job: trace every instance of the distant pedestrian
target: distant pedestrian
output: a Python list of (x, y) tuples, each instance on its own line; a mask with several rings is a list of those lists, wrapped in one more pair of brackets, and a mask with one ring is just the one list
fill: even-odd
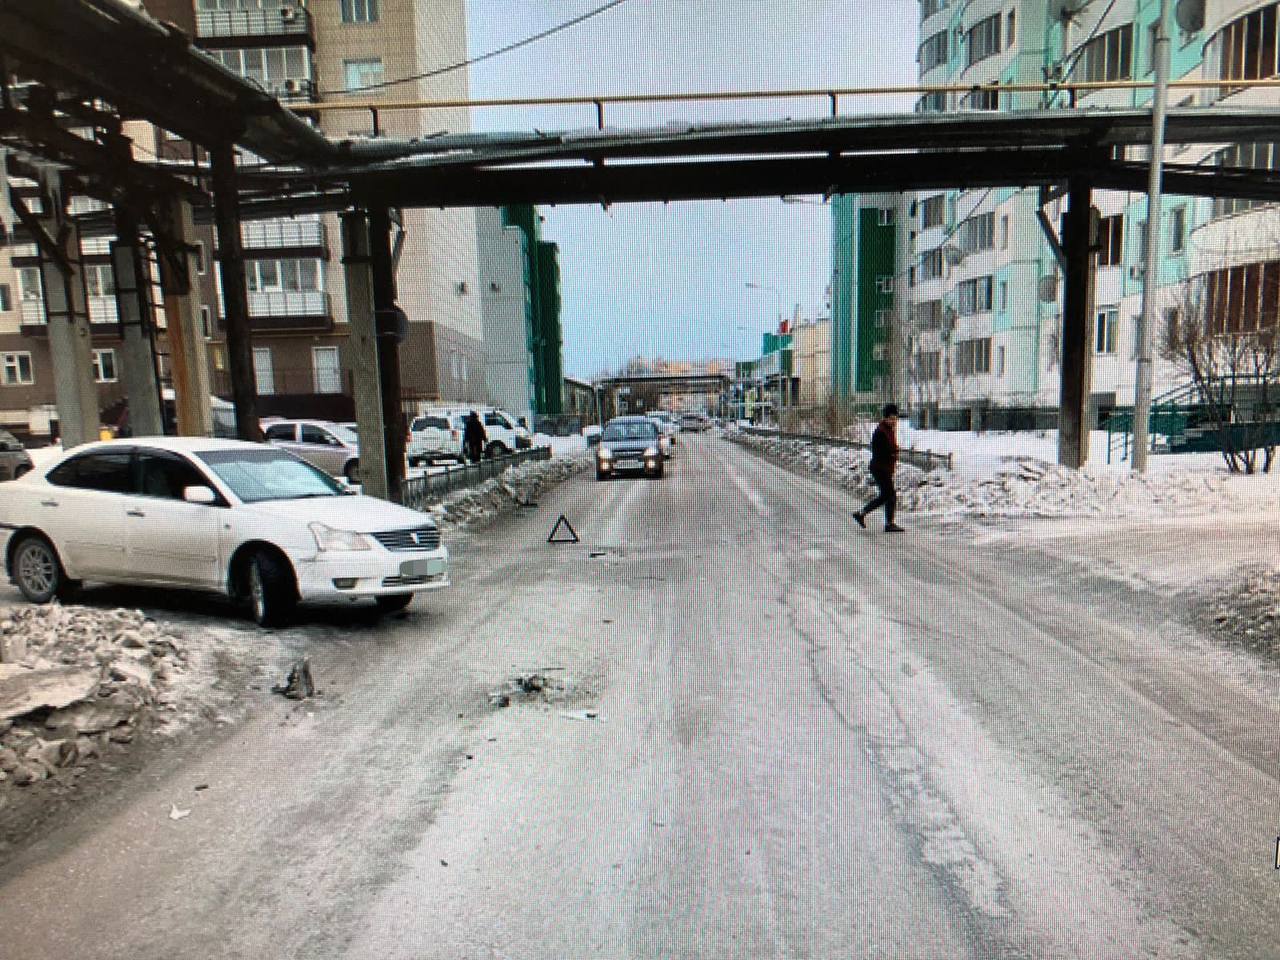
[(487, 435), (483, 424), (477, 412), (471, 411), (465, 422), (463, 439), (466, 456), (473, 463), (479, 462), (482, 458), (487, 440)]
[(885, 512), (885, 532), (904, 532), (894, 521), (896, 506), (896, 492), (893, 481), (899, 454), (896, 432), (899, 410), (895, 404), (889, 403), (883, 409), (883, 418), (874, 431), (871, 442), (871, 452), (870, 471), (879, 491), (878, 495), (853, 515), (858, 524), (865, 529), (867, 516), (878, 508), (883, 507)]

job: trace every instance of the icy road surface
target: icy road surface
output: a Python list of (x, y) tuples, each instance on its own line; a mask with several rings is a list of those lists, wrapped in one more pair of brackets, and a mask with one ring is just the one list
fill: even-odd
[[(430, 958), (1277, 957), (1280, 874), (1275, 870), (1280, 719), (1278, 677), (1192, 631), (1190, 588), (1267, 554), (1276, 534), (1249, 517), (1004, 522), (979, 526), (901, 516), (909, 533), (893, 538), (852, 525), (848, 494), (788, 473), (716, 437), (684, 437), (666, 480), (597, 482), (583, 475), (455, 547), (454, 590), (418, 599), (407, 618), (356, 632), (303, 627), (322, 696), (300, 710), (258, 691), (251, 719), (180, 757), (167, 757), (0, 865), (0, 954), (17, 958)], [(489, 695), (536, 671), (554, 685), (497, 707)], [(544, 543), (561, 512), (577, 527), (582, 544)]]

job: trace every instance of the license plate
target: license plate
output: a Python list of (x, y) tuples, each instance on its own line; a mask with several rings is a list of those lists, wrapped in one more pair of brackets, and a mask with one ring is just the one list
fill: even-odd
[(405, 577), (435, 576), (444, 573), (445, 563), (442, 559), (420, 559), (402, 562), (400, 566), (400, 576)]
[(616, 464), (620, 467), (636, 467), (642, 465), (639, 459), (619, 459)]

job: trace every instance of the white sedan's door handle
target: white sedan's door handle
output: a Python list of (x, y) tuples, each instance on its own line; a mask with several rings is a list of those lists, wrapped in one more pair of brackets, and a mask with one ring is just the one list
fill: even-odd
[(126, 516), (137, 517), (145, 517), (145, 513), (140, 509), (134, 508), (126, 511)]
[(44, 500), (40, 502), (42, 506), (51, 507), (55, 507), (59, 506), (59, 501), (53, 500)]

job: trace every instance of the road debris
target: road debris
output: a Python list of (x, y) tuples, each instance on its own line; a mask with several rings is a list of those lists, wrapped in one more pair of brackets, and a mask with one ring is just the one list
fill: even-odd
[(308, 699), (314, 696), (316, 691), (308, 659), (304, 658), (295, 662), (283, 684), (272, 686), (272, 692), (282, 695), (289, 699), (298, 700)]
[(588, 710), (579, 710), (577, 711), (561, 711), (560, 716), (569, 719), (582, 721), (599, 719), (599, 715), (596, 711)]
[(172, 821), (179, 821), (191, 815), (191, 809), (179, 809), (176, 804), (171, 804), (171, 808), (167, 817)]

